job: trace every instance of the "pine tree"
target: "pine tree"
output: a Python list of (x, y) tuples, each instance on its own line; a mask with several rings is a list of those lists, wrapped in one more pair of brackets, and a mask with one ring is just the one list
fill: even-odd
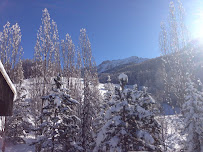
[(104, 112), (105, 117), (105, 122), (97, 135), (96, 141), (96, 145), (93, 151), (122, 151), (137, 150), (160, 151), (160, 147), (161, 143), (160, 138), (160, 126), (154, 118), (153, 112), (151, 110), (151, 104), (154, 104), (154, 101), (150, 95), (146, 91), (138, 91), (135, 86), (135, 90), (125, 89), (126, 84), (128, 81), (128, 77), (124, 74), (119, 75), (120, 87), (115, 87), (115, 94), (109, 102), (109, 107), (106, 112)]
[(52, 62), (53, 65), (52, 66), (53, 75), (55, 75), (61, 72), (61, 68), (60, 57), (60, 46), (59, 39), (58, 30), (56, 22), (55, 23), (52, 19), (51, 25), (52, 23), (52, 38), (53, 44), (52, 48), (53, 50), (53, 54), (54, 58), (52, 60), (53, 64)]
[[(58, 34), (57, 25), (53, 20), (51, 21), (50, 15), (47, 9), (45, 8), (42, 12), (42, 22), (40, 26), (37, 34), (37, 38), (35, 47), (34, 58), (33, 76), (34, 80), (33, 89), (33, 99), (34, 105), (36, 109), (34, 109), (36, 117), (37, 118), (42, 112), (42, 111), (44, 104), (44, 100), (40, 100), (40, 97), (45, 95), (48, 93), (49, 87), (48, 83), (49, 84), (51, 80), (51, 76), (52, 78), (58, 72), (60, 72), (60, 52), (59, 38)], [(35, 124), (38, 125), (42, 125), (40, 124), (43, 120), (41, 118), (41, 121)]]
[(64, 40), (62, 40), (62, 46), (63, 60), (64, 64), (63, 65), (63, 75), (67, 78), (67, 82), (68, 88), (72, 90), (74, 88), (69, 88), (73, 80), (73, 79), (71, 78), (76, 77), (76, 71), (75, 56), (76, 52), (75, 54), (75, 45), (74, 45), (70, 35), (68, 34), (66, 34), (66, 39)]
[(184, 102), (185, 88), (185, 84), (187, 80), (186, 74), (187, 72), (192, 74), (194, 69), (192, 50), (193, 52), (193, 46), (189, 46), (188, 41), (188, 33), (184, 20), (184, 9), (181, 0), (178, 0), (177, 7), (173, 1), (170, 1), (169, 8), (169, 12), (168, 29), (165, 24), (161, 24), (160, 43), (160, 48), (163, 56), (162, 58), (163, 62), (164, 84), (165, 85), (164, 92), (164, 100), (167, 101), (174, 109), (174, 106), (180, 107), (182, 106)]
[(22, 74), (17, 73), (19, 72), (19, 67), (17, 67), (21, 65), (22, 51), (23, 49), (21, 45), (21, 39), (22, 35), (21, 34), (21, 30), (18, 24), (16, 22), (16, 24), (11, 26), (9, 22), (7, 22), (7, 23), (4, 27), (3, 31), (1, 35), (0, 42), (0, 58), (9, 76), (13, 82), (18, 83), (19, 81), (18, 76)]
[(181, 1), (182, 0), (177, 0), (178, 4), (178, 10), (179, 10), (177, 14), (177, 18), (179, 26), (179, 36), (180, 44), (181, 48), (183, 48), (187, 47), (187, 43), (189, 42), (189, 35), (188, 30), (185, 24), (185, 10)]
[(107, 83), (105, 85), (106, 93), (105, 91), (104, 96), (102, 102), (101, 101), (99, 108), (100, 106), (99, 110), (100, 109), (94, 121), (94, 147), (96, 143), (96, 141), (97, 135), (99, 132), (101, 128), (105, 123), (105, 112), (109, 109), (110, 105), (110, 102), (109, 102), (112, 98), (114, 93), (115, 87), (111, 82), (111, 80), (110, 76), (108, 76)]
[(78, 48), (77, 50), (76, 57), (77, 55), (76, 64), (76, 78), (81, 78), (81, 71), (82, 63), (81, 54)]
[(42, 50), (40, 42), (40, 34), (38, 33), (41, 33), (42, 27), (40, 27), (40, 29), (38, 31), (36, 43), (34, 50), (35, 50), (34, 57), (34, 64), (33, 71), (32, 75), (33, 73), (32, 77), (42, 77), (43, 65), (43, 61), (41, 53)]
[(93, 145), (93, 123), (97, 113), (99, 109), (100, 93), (98, 89), (98, 79), (95, 62), (92, 55), (91, 45), (85, 29), (81, 29), (80, 32), (80, 48), (82, 55), (82, 62), (84, 73), (84, 79), (83, 77), (84, 83), (84, 90), (83, 94), (84, 96), (82, 108), (80, 118), (81, 116), (81, 140), (84, 151), (92, 151)]
[(111, 79), (109, 75), (108, 77), (107, 82), (107, 84), (105, 84), (105, 88), (107, 91), (104, 95), (104, 100), (107, 101), (111, 100), (112, 97), (114, 93), (115, 86), (111, 83)]
[(176, 12), (175, 8), (174, 3), (175, 2), (171, 1), (169, 7), (169, 12), (170, 10), (169, 17), (169, 22), (170, 38), (170, 49), (172, 53), (178, 52), (180, 48), (179, 44), (178, 29), (178, 25), (177, 21)]
[(7, 117), (6, 126), (6, 141), (10, 141), (14, 143), (14, 144), (21, 143), (25, 143), (25, 140), (23, 139), (31, 129), (30, 116), (30, 109), (29, 111), (30, 105), (30, 100), (29, 100), (26, 98), (27, 92), (25, 89), (22, 85), (18, 85), (17, 88), (18, 92), (18, 96), (14, 103), (13, 115), (11, 117)]
[[(161, 134), (161, 127), (157, 120), (155, 118), (155, 113), (157, 109), (155, 107), (155, 101), (150, 95), (147, 91), (147, 87), (143, 87), (141, 91), (137, 91), (136, 87), (133, 92), (134, 95), (132, 96), (137, 102), (136, 109), (139, 115), (139, 117), (138, 121), (140, 121), (139, 128), (142, 131), (137, 134), (141, 133), (142, 135), (143, 141), (142, 141), (144, 149), (152, 148), (152, 149), (157, 151), (161, 151), (161, 145), (163, 145)], [(146, 132), (153, 138), (146, 138), (143, 133)], [(147, 141), (148, 139), (150, 141)], [(146, 141), (144, 141), (145, 139)]]
[(79, 101), (80, 105), (79, 103), (76, 109), (79, 117), (80, 116), (81, 116), (82, 111), (82, 107), (83, 91), (83, 85), (81, 81), (82, 80), (81, 77), (81, 69), (82, 63), (81, 63), (82, 61), (80, 53), (80, 52), (77, 48), (77, 54), (76, 52), (77, 57), (76, 62), (76, 69), (75, 71), (76, 77), (74, 85), (74, 95), (73, 95), (76, 100)]
[(187, 139), (185, 144), (186, 150), (186, 151), (191, 152), (189, 151), (198, 152), (202, 152), (203, 150), (203, 145), (202, 147), (203, 141), (203, 94), (196, 89), (195, 85), (188, 76), (188, 81), (186, 84), (186, 89), (185, 102), (182, 109), (183, 117), (184, 115), (185, 129), (184, 131), (187, 135), (188, 133)]
[[(23, 73), (21, 73), (22, 67), (21, 59), (23, 54), (23, 49), (21, 45), (20, 46), (21, 42), (21, 36), (22, 38), (21, 31), (21, 30), (18, 24), (17, 23), (11, 27), (12, 29), (12, 54), (11, 59), (12, 63), (11, 66), (13, 70), (12, 71), (11, 78), (15, 83), (19, 83), (20, 79), (22, 80), (24, 76), (23, 77)], [(19, 77), (21, 78), (18, 78)]]
[(16, 78), (16, 82), (21, 83), (22, 83), (22, 82), (24, 78), (24, 73), (22, 65), (22, 61), (21, 59), (17, 65), (17, 69), (16, 73), (17, 71)]
[(1, 62), (3, 63), (4, 67), (8, 74), (9, 76), (11, 72), (11, 56), (12, 52), (11, 45), (12, 47), (11, 31), (10, 23), (8, 22), (7, 21), (6, 25), (3, 26), (3, 31), (1, 35), (1, 45), (0, 50), (1, 48), (0, 52)]
[(43, 94), (45, 95), (46, 92), (45, 85), (48, 84), (51, 79), (51, 77), (55, 75), (57, 73), (56, 72), (60, 71), (60, 58), (59, 47), (60, 49), (59, 42), (59, 38), (58, 34), (57, 25), (54, 21), (51, 22), (50, 14), (49, 13), (47, 9), (46, 8), (41, 12), (43, 12), (42, 17), (42, 24), (39, 29), (37, 35), (37, 39), (35, 47), (35, 60), (36, 68), (35, 66), (36, 75), (33, 77), (37, 77), (40, 73), (40, 75), (43, 79), (44, 87)]
[(72, 99), (68, 93), (68, 90), (64, 89), (61, 88), (62, 84), (60, 76), (56, 76), (58, 77), (54, 79), (56, 88), (55, 86), (48, 96), (41, 97), (43, 101), (44, 99), (44, 105), (42, 113), (40, 116), (39, 121), (43, 117), (43, 121), (36, 130), (37, 132), (38, 130), (41, 134), (38, 139), (34, 144), (38, 145), (37, 146), (37, 150), (40, 151), (49, 151), (53, 152), (58, 151), (80, 151), (81, 149), (80, 144), (78, 141), (79, 128), (78, 125), (79, 118), (75, 115), (73, 110), (72, 109), (73, 106), (78, 103), (76, 100)]

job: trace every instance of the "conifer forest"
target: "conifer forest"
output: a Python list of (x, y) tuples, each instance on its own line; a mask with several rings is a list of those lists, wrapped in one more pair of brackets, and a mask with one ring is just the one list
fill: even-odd
[[(20, 27), (21, 21), (14, 23), (9, 21), (0, 28), (0, 64), (0, 100), (0, 109), (2, 108), (1, 93), (3, 89), (1, 81), (1, 75), (13, 90), (14, 96), (11, 116), (0, 116), (0, 152), (142, 152), (203, 152), (203, 83), (203, 44), (193, 40), (185, 20), (187, 11), (184, 7), (184, 0), (169, 0), (167, 4), (167, 13), (157, 27), (159, 35), (154, 37), (153, 43), (156, 40), (158, 56), (151, 58), (138, 58), (136, 52), (129, 58), (109, 61), (104, 58), (101, 64), (97, 63), (98, 55), (94, 56), (97, 50), (96, 43), (92, 46), (90, 40), (94, 40), (88, 31), (89, 25), (78, 29), (78, 33), (62, 33), (66, 37), (58, 36), (61, 32), (56, 23), (59, 19), (55, 17), (57, 12), (49, 11), (49, 7), (42, 10), (41, 16), (37, 15), (38, 21), (41, 17), (40, 26), (32, 22), (38, 29), (35, 33), (34, 49), (30, 50), (25, 50), (22, 42), (24, 35), (22, 34), (24, 29)], [(33, 51), (31, 59), (24, 56), (26, 51)], [(136, 25), (143, 21), (136, 19)], [(128, 51), (126, 47), (122, 54)], [(122, 43), (122, 37), (118, 37)], [(0, 1), (0, 10), (2, 5)], [(108, 31), (105, 36), (108, 37)]]

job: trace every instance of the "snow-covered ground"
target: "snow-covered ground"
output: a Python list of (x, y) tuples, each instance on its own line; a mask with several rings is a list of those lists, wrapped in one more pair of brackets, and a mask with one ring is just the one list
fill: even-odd
[[(15, 145), (11, 143), (6, 143), (6, 149), (5, 147), (6, 152), (35, 152), (35, 150), (34, 146), (30, 146), (30, 145), (32, 142), (33, 140), (34, 142), (34, 138), (30, 136), (29, 136), (25, 138), (24, 138), (26, 142), (26, 144), (19, 144)], [(2, 140), (0, 137), (0, 152), (2, 152), (1, 148), (2, 146)]]

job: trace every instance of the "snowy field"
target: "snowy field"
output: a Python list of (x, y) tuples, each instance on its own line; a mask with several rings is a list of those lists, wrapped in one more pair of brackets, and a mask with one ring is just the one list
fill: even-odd
[[(25, 137), (27, 138), (24, 138), (26, 142), (26, 144), (20, 144), (14, 145), (11, 143), (6, 143), (6, 152), (34, 152), (35, 150), (34, 146), (30, 146), (30, 143), (33, 143), (31, 142), (35, 139), (29, 136)], [(0, 137), (0, 147), (2, 147), (2, 140)], [(0, 148), (0, 152), (2, 152), (1, 150)]]

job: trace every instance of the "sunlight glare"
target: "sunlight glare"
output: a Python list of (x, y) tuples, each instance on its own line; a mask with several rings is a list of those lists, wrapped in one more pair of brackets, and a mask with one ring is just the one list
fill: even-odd
[(196, 18), (193, 24), (194, 26), (193, 25), (192, 35), (196, 38), (202, 43), (203, 43), (203, 10), (200, 10), (202, 11), (198, 11), (200, 12), (196, 14)]

